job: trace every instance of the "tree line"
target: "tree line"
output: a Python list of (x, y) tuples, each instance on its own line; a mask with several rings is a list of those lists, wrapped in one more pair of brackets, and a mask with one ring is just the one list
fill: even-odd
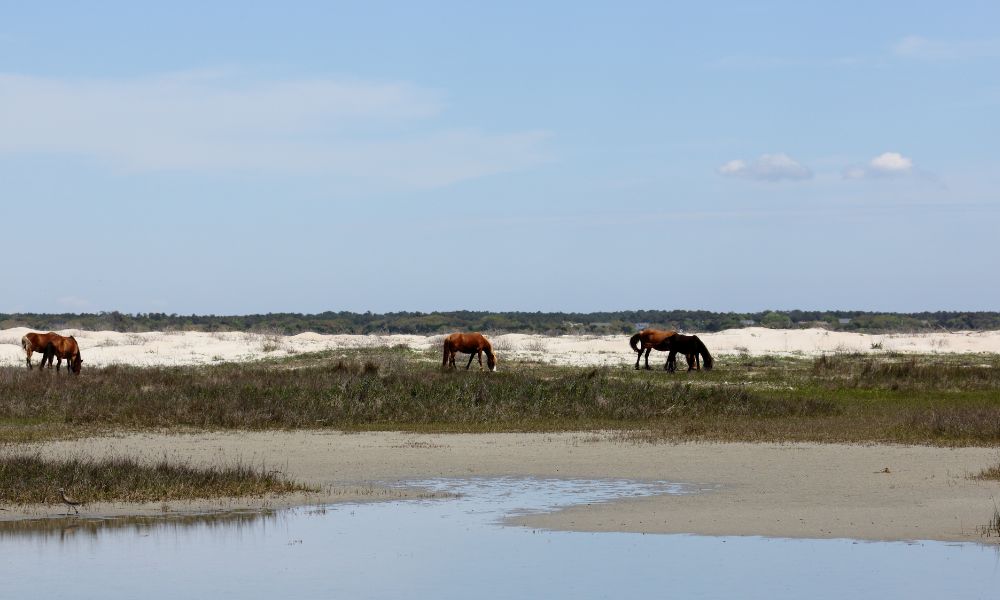
[(767, 311), (744, 313), (689, 310), (638, 310), (587, 313), (540, 312), (494, 312), (478, 311), (359, 313), (341, 311), (314, 314), (276, 313), (245, 315), (184, 315), (160, 313), (123, 313), (118, 311), (76, 314), (0, 313), (0, 328), (25, 327), (37, 330), (76, 329), (128, 332), (165, 331), (254, 331), (292, 335), (309, 331), (324, 334), (363, 334), (378, 333), (435, 334), (461, 330), (475, 330), (489, 333), (578, 334), (631, 334), (642, 326), (696, 332), (709, 332), (752, 326), (786, 329), (820, 327), (832, 330), (878, 333), (974, 330), (1000, 330), (1000, 312), (960, 312), (946, 311), (911, 313), (851, 311)]

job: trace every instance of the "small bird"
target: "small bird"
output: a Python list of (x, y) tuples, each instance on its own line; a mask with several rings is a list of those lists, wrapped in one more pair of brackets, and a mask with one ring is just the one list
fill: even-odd
[(79, 512), (76, 507), (84, 503), (73, 499), (67, 496), (65, 492), (64, 488), (59, 488), (58, 491), (60, 493), (63, 503), (73, 508), (77, 515)]

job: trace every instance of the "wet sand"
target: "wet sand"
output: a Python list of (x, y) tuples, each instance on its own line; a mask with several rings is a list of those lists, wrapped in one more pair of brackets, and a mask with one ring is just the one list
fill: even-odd
[[(650, 497), (574, 507), (553, 513), (518, 518), (519, 523), (533, 527), (561, 530), (897, 540), (987, 541), (978, 531), (993, 515), (995, 497), (1000, 496), (1000, 483), (971, 480), (968, 475), (1000, 461), (1000, 450), (987, 448), (940, 448), (919, 446), (721, 443), (637, 444), (617, 442), (613, 433), (503, 434), (468, 434), (346, 433), (316, 431), (189, 434), (140, 434), (47, 443), (32, 447), (49, 456), (84, 455), (95, 457), (128, 454), (154, 461), (164, 458), (200, 464), (227, 464), (238, 460), (262, 463), (323, 491), (289, 497), (143, 505), (106, 505), (85, 507), (88, 514), (151, 514), (175, 511), (228, 510), (345, 501), (387, 500), (418, 496), (420, 492), (386, 487), (407, 479), (513, 476), (572, 478), (622, 478), (690, 483), (704, 491), (695, 495)], [(0, 519), (29, 518), (65, 512), (64, 506), (3, 507)]]

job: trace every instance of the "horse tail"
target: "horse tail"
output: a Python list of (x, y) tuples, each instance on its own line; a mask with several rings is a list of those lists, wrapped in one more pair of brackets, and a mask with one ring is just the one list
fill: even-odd
[(707, 348), (701, 340), (696, 336), (692, 336), (694, 339), (696, 352), (702, 355), (704, 370), (712, 370), (714, 361)]
[(632, 349), (636, 352), (641, 352), (640, 348), (639, 348), (638, 344), (641, 338), (641, 333), (636, 333), (631, 337), (629, 342)]
[(442, 367), (445, 368), (449, 365), (449, 343), (447, 338), (443, 344), (443, 358)]
[(32, 345), (27, 335), (24, 335), (21, 340), (21, 345), (23, 350), (26, 352), (30, 349)]

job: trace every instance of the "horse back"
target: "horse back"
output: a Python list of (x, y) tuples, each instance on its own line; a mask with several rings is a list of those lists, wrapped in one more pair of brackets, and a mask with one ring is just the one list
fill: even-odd
[(22, 346), (28, 349), (25, 340), (30, 344), (30, 349), (33, 351), (43, 351), (49, 343), (59, 339), (64, 339), (62, 336), (54, 332), (41, 333), (29, 332), (22, 337)]
[(670, 339), (678, 335), (676, 331), (672, 330), (667, 330), (645, 329), (640, 332), (640, 337), (645, 347), (657, 347), (661, 346)]
[(51, 348), (59, 358), (70, 358), (79, 354), (79, 347), (77, 342), (73, 336), (68, 337), (57, 336), (50, 340), (46, 346), (46, 353)]
[(489, 341), (479, 332), (473, 333), (455, 333), (451, 334), (446, 338), (444, 343), (445, 349), (457, 351), (466, 353), (479, 351), (487, 348), (491, 348)]

